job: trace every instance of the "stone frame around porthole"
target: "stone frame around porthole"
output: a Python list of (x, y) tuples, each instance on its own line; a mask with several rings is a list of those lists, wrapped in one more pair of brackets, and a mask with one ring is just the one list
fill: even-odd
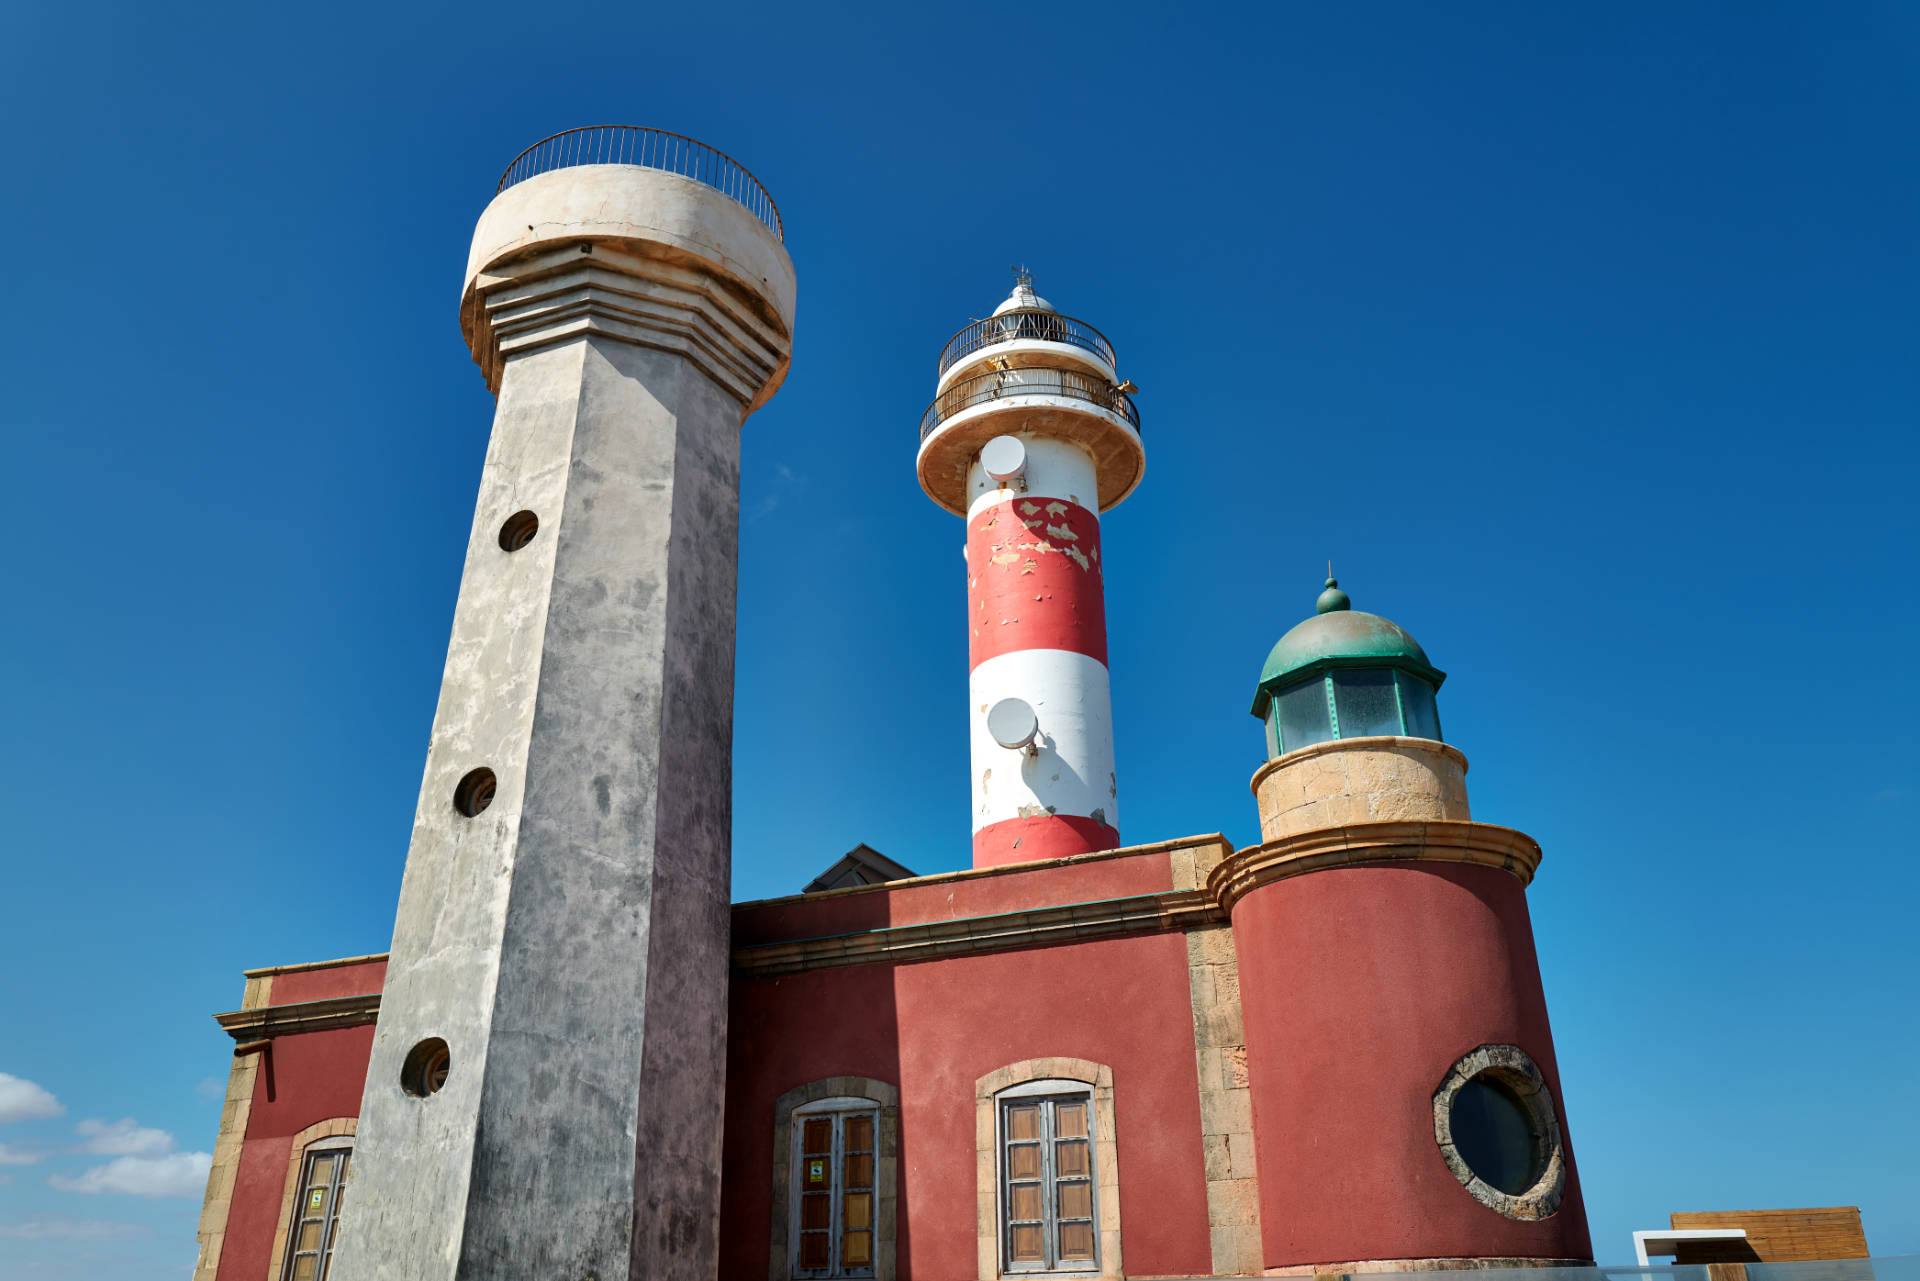
[[(1556, 1213), (1564, 1197), (1567, 1179), (1566, 1150), (1551, 1091), (1532, 1057), (1514, 1045), (1482, 1045), (1453, 1064), (1432, 1096), (1435, 1140), (1450, 1171), (1473, 1199), (1507, 1218), (1525, 1221), (1542, 1220)], [(1526, 1191), (1513, 1195), (1489, 1184), (1474, 1171), (1453, 1144), (1451, 1113), (1456, 1095), (1469, 1080), (1490, 1075), (1512, 1090), (1524, 1108), (1536, 1143), (1545, 1152), (1541, 1173)]]

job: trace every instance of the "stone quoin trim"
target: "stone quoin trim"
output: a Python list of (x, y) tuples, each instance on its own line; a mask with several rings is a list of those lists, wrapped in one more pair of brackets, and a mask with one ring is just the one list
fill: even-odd
[[(1220, 910), (1217, 921), (1189, 927), (1185, 936), (1199, 1095), (1212, 1272), (1220, 1276), (1258, 1275), (1262, 1266), (1259, 1194), (1237, 949), (1225, 912)], [(1203, 890), (1212, 871), (1233, 851), (1223, 842), (1195, 845), (1172, 854), (1170, 870), (1176, 890)]]
[[(241, 1053), (235, 1049), (197, 1234), (200, 1251), (191, 1281), (214, 1281), (218, 1270), (261, 1058), (259, 1053)], [(269, 1001), (275, 970), (247, 971), (241, 1010), (229, 1018), (258, 1013)]]
[[(1547, 1218), (1558, 1210), (1565, 1192), (1567, 1174), (1565, 1149), (1550, 1089), (1536, 1064), (1525, 1052), (1512, 1045), (1483, 1045), (1455, 1063), (1433, 1094), (1434, 1136), (1449, 1169), (1473, 1198), (1506, 1218), (1529, 1221)], [(1495, 1076), (1514, 1091), (1524, 1105), (1536, 1144), (1544, 1155), (1544, 1169), (1531, 1188), (1520, 1194), (1510, 1194), (1488, 1184), (1468, 1165), (1455, 1146), (1450, 1122), (1454, 1097), (1469, 1080), (1484, 1075)]]
[(1091, 1095), (1098, 1238), (1099, 1271), (1076, 1274), (1111, 1281), (1123, 1278), (1121, 1254), (1120, 1189), (1115, 1116), (1113, 1074), (1109, 1066), (1078, 1058), (1046, 1057), (1015, 1062), (983, 1076), (976, 1083), (976, 1166), (978, 1281), (996, 1281), (1004, 1275), (1001, 1267), (998, 1096), (1006, 1090), (1035, 1081), (1062, 1080), (1085, 1084)]
[(794, 1211), (792, 1200), (793, 1119), (796, 1112), (808, 1104), (834, 1098), (858, 1098), (872, 1101), (879, 1114), (875, 1143), (874, 1281), (893, 1281), (896, 1268), (900, 1094), (898, 1087), (875, 1079), (856, 1076), (840, 1076), (821, 1079), (783, 1092), (775, 1102), (772, 1202), (768, 1281), (790, 1281), (793, 1267), (789, 1252)]
[(320, 1140), (355, 1135), (358, 1124), (357, 1118), (341, 1117), (319, 1122), (300, 1131), (292, 1137), (289, 1163), (277, 1225), (264, 1281), (281, 1281), (286, 1267), (286, 1253), (294, 1208), (305, 1158), (309, 1147)]
[(1247, 1050), (1239, 989), (1239, 971), (1232, 928), (1216, 924), (1190, 931), (1186, 936), (1198, 1079), (1212, 1269), (1218, 1277), (1257, 1275), (1261, 1267), (1260, 1204)]
[[(1200, 925), (1185, 932), (1199, 1095), (1212, 1272), (1221, 1277), (1258, 1275), (1262, 1266), (1259, 1190), (1237, 947), (1222, 913), (1222, 923)], [(1223, 843), (1184, 851), (1174, 857), (1172, 869), (1176, 889), (1202, 888), (1211, 872), (1231, 850)]]

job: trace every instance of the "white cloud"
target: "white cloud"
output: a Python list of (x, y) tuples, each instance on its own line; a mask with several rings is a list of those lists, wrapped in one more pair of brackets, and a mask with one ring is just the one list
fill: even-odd
[(139, 1230), (136, 1225), (94, 1220), (75, 1220), (43, 1217), (16, 1224), (0, 1224), (0, 1237), (31, 1239), (97, 1240), (119, 1239), (135, 1235)]
[(152, 1157), (124, 1156), (74, 1177), (56, 1175), (49, 1178), (49, 1185), (59, 1190), (90, 1194), (115, 1193), (155, 1198), (172, 1197), (194, 1197), (203, 1195), (211, 1162), (211, 1153), (195, 1152)]
[(228, 1083), (226, 1079), (209, 1076), (201, 1080), (195, 1087), (196, 1094), (203, 1098), (221, 1100), (225, 1098), (228, 1088)]
[(55, 1096), (36, 1083), (0, 1072), (0, 1123), (62, 1115), (64, 1109)]
[(157, 1156), (172, 1152), (176, 1142), (170, 1133), (157, 1129), (139, 1126), (131, 1117), (112, 1123), (93, 1119), (84, 1120), (75, 1127), (77, 1132), (88, 1139), (78, 1150), (88, 1153), (115, 1156)]
[(0, 1142), (0, 1166), (13, 1166), (34, 1164), (43, 1159), (42, 1154), (31, 1152)]

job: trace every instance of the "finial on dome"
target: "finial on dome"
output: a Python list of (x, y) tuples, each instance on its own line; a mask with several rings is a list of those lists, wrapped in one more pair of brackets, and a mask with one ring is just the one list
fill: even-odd
[(1029, 310), (1055, 311), (1051, 303), (1037, 295), (1033, 287), (1033, 277), (1024, 263), (1010, 268), (1015, 278), (1014, 287), (1006, 300), (999, 304), (993, 314), (997, 316), (1013, 310)]
[(1325, 582), (1325, 589), (1318, 597), (1316, 603), (1316, 613), (1323, 614), (1351, 609), (1351, 600), (1347, 593), (1339, 589), (1336, 578), (1332, 574), (1332, 564), (1328, 561), (1328, 576)]

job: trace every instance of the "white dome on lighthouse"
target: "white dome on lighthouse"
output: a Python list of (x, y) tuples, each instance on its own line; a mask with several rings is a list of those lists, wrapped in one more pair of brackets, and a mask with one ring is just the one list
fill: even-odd
[(1030, 278), (1022, 277), (1015, 286), (1010, 296), (993, 311), (992, 316), (998, 316), (1014, 310), (1033, 309), (1055, 312), (1056, 310), (1048, 301), (1038, 296), (1033, 289)]

